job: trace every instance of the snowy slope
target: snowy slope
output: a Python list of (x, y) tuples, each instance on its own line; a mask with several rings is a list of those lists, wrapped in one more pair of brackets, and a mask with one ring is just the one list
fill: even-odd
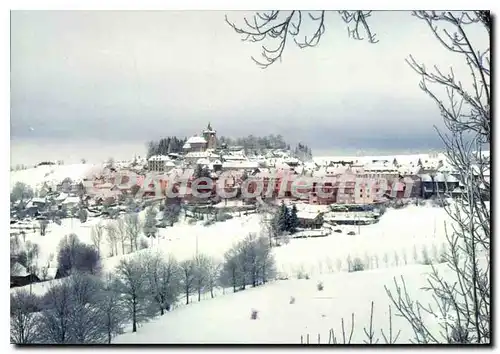
[[(365, 338), (363, 328), (369, 326), (371, 300), (374, 301), (374, 327), (377, 337), (381, 337), (380, 328), (387, 333), (389, 320), (388, 315), (388, 308), (390, 301), (383, 286), (393, 287), (393, 278), (404, 275), (408, 288), (412, 290), (412, 297), (426, 304), (430, 301), (429, 294), (417, 289), (425, 285), (427, 272), (431, 270), (429, 266), (408, 266), (399, 268), (349, 273), (338, 273), (305, 280), (284, 280), (240, 292), (223, 295), (179, 308), (140, 327), (136, 333), (129, 332), (115, 338), (114, 343), (140, 344), (177, 343), (223, 343), (268, 344), (275, 343), (300, 344), (302, 334), (305, 342), (309, 333), (311, 343), (317, 343), (319, 332), (321, 343), (328, 343), (328, 331), (332, 328), (341, 342), (341, 318), (344, 318), (347, 333), (351, 327), (351, 314), (355, 313), (354, 329), (352, 343), (362, 343)], [(398, 343), (408, 343), (413, 333), (403, 318), (394, 316), (393, 305), (393, 328), (402, 330)], [(437, 325), (437, 320), (428, 316), (424, 321), (433, 328)], [(258, 310), (258, 320), (251, 320), (250, 316), (252, 309)], [(318, 291), (316, 283), (320, 280), (324, 285), (324, 291)], [(295, 303), (290, 305), (290, 299), (293, 295)]]
[[(343, 234), (334, 233), (324, 238), (292, 239), (289, 244), (274, 249), (278, 271), (285, 277), (295, 277), (300, 272), (309, 274), (310, 276), (347, 270), (347, 258), (359, 257), (367, 268), (382, 268), (422, 262), (423, 252), (427, 251), (430, 258), (438, 257), (445, 241), (444, 224), (448, 217), (443, 209), (426, 206), (410, 206), (404, 209), (394, 210), (389, 209), (382, 217), (379, 223), (366, 226), (342, 226)], [(202, 221), (190, 226), (183, 218), (173, 227), (159, 230), (159, 238), (149, 240), (151, 250), (162, 250), (165, 255), (172, 254), (179, 260), (187, 259), (195, 255), (196, 251), (212, 256), (222, 261), (224, 253), (234, 244), (252, 232), (261, 233), (261, 220), (259, 215), (253, 214), (205, 226)], [(56, 256), (59, 242), (66, 234), (75, 233), (82, 242), (91, 244), (91, 227), (98, 222), (108, 223), (95, 217), (82, 224), (76, 219), (64, 219), (61, 226), (51, 223), (48, 228), (46, 236), (40, 236), (39, 232), (26, 234), (26, 240), (40, 244), (40, 254), (38, 258), (38, 267), (47, 266), (51, 254)], [(106, 259), (109, 253), (109, 245), (103, 240), (101, 250), (103, 270), (111, 272), (122, 257), (121, 255)], [(353, 237), (346, 234), (350, 231), (357, 232)], [(55, 265), (56, 257), (50, 264)]]
[(19, 171), (14, 171), (10, 172), (10, 188), (13, 188), (16, 182), (22, 182), (30, 186), (35, 189), (42, 185), (45, 182), (53, 184), (59, 183), (67, 177), (73, 180), (83, 179), (95, 166), (88, 164), (73, 164), (69, 165), (54, 165), (50, 166), (46, 165)]

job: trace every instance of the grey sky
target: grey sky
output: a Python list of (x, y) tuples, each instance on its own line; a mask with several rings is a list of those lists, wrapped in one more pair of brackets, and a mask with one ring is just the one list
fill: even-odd
[[(236, 136), (280, 133), (292, 142), (303, 140), (314, 148), (347, 147), (392, 149), (433, 148), (441, 145), (432, 126), (441, 122), (437, 108), (418, 88), (419, 77), (403, 61), (410, 53), (430, 66), (436, 63), (444, 69), (456, 63), (455, 56), (442, 49), (426, 25), (405, 12), (375, 12), (370, 22), (381, 42), (375, 44), (349, 39), (345, 26), (334, 13), (328, 17), (326, 32), (318, 47), (301, 50), (290, 43), (282, 61), (262, 71), (250, 59), (251, 55), (259, 56), (259, 45), (241, 42), (240, 38), (224, 21), (224, 12), (212, 11), (175, 12), (171, 11), (151, 12), (13, 11), (11, 18), (11, 140), (61, 139), (67, 140), (145, 141), (167, 135), (190, 135), (198, 133), (210, 120), (220, 135)], [(232, 11), (227, 15), (234, 20), (242, 19), (242, 13)]]

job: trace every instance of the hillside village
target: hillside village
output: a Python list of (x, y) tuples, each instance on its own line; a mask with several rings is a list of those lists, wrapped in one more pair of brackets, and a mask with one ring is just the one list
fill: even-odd
[(491, 153), (491, 11), (268, 10), (264, 11), (108, 11), (10, 11), (11, 92), (10, 100), (10, 345), (168, 344), (207, 345), (416, 344), (491, 345)]
[[(62, 181), (46, 181), (34, 188), (35, 198), (28, 200), (13, 200), (12, 216), (21, 215), (37, 216), (41, 210), (55, 213), (64, 209), (71, 213), (80, 204), (90, 208), (104, 206), (109, 210), (123, 211), (125, 201), (143, 206), (163, 199), (169, 184), (178, 190), (185, 181), (181, 203), (188, 205), (210, 204), (215, 206), (222, 201), (216, 194), (217, 185), (243, 204), (254, 204), (259, 196), (274, 203), (287, 202), (297, 202), (313, 205), (328, 205), (335, 204), (367, 206), (405, 199), (429, 199), (437, 196), (458, 197), (464, 192), (464, 187), (459, 181), (457, 172), (453, 170), (443, 154), (376, 157), (317, 158), (308, 161), (294, 156), (292, 152), (283, 149), (269, 150), (264, 154), (247, 156), (242, 147), (218, 145), (216, 131), (209, 125), (199, 136), (195, 135), (187, 139), (181, 154), (155, 155), (146, 159), (137, 157), (130, 161), (109, 161), (102, 166), (90, 166), (83, 179), (72, 180), (66, 176)], [(206, 177), (213, 181), (212, 186), (207, 186), (207, 182), (196, 185), (197, 191), (211, 193), (210, 198), (197, 198), (192, 188), (192, 182), (198, 177)], [(322, 179), (341, 177), (349, 181), (340, 189), (339, 182), (321, 184)], [(313, 179), (320, 182), (301, 186), (300, 179)], [(250, 191), (253, 197), (247, 198), (241, 192), (242, 187)], [(260, 195), (256, 190), (254, 181), (263, 185)], [(322, 188), (329, 196), (322, 197), (317, 188)], [(299, 189), (298, 197), (292, 194), (293, 187)], [(485, 171), (485, 178), (489, 182), (489, 171)], [(137, 180), (132, 182), (131, 175)], [(223, 181), (218, 181), (223, 176)]]
[[(448, 198), (460, 198), (465, 189), (442, 154), (431, 154), (376, 157), (352, 157), (299, 159), (287, 149), (271, 149), (260, 155), (247, 155), (242, 147), (222, 145), (218, 147), (217, 132), (209, 125), (201, 134), (188, 138), (182, 147), (184, 152), (150, 156), (148, 159), (135, 157), (130, 161), (108, 161), (100, 165), (79, 164), (77, 168), (68, 165), (68, 174), (59, 171), (66, 166), (43, 163), (31, 170), (44, 172), (37, 184), (16, 182), (11, 193), (11, 237), (26, 237), (26, 232), (45, 236), (50, 225), (60, 225), (67, 220), (77, 220), (81, 223), (94, 220), (118, 220), (128, 216), (142, 214), (152, 231), (143, 233), (147, 237), (157, 237), (159, 229), (171, 227), (182, 218), (202, 221), (207, 226), (230, 219), (253, 214), (272, 213), (271, 219), (288, 218), (287, 213), (292, 213), (293, 226), (280, 229), (277, 233), (286, 232), (291, 238), (324, 237), (338, 233), (358, 234), (361, 226), (378, 223), (386, 209), (423, 204), (427, 199), (438, 205)], [(21, 271), (10, 286), (27, 284), (42, 279)], [(340, 188), (339, 182), (321, 184), (322, 179), (348, 175), (348, 182)], [(299, 197), (292, 193), (295, 181), (310, 177), (317, 182), (299, 186)], [(172, 198), (165, 195), (169, 183), (179, 194)], [(194, 182), (200, 176), (213, 181), (213, 186)], [(234, 197), (222, 199), (217, 191), (219, 186)], [(252, 183), (260, 181), (263, 187), (260, 193), (256, 193)], [(201, 198), (192, 192), (195, 188), (209, 196)], [(243, 187), (254, 193), (247, 198), (241, 191)], [(318, 187), (327, 192), (327, 197), (318, 196)], [(341, 227), (350, 225), (359, 228), (346, 231)], [(488, 200), (489, 185), (485, 187), (484, 199)], [(81, 172), (71, 179), (72, 169)], [(58, 269), (52, 269), (49, 273), (56, 277)], [(137, 176), (137, 182), (130, 183), (131, 176)], [(489, 182), (489, 172), (485, 171), (485, 181)], [(388, 181), (384, 185), (378, 179)]]

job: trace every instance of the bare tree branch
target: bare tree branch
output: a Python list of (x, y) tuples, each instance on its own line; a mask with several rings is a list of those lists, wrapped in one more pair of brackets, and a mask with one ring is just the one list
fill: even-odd
[[(255, 42), (265, 41), (267, 43), (261, 46), (261, 60), (251, 57), (254, 62), (262, 68), (266, 68), (281, 59), (288, 40), (291, 37), (296, 45), (301, 49), (318, 46), (321, 38), (325, 32), (325, 21), (326, 11), (303, 11), (299, 10), (287, 11), (282, 11), (274, 10), (266, 12), (257, 12), (250, 20), (246, 18), (243, 19), (245, 26), (238, 26), (226, 16), (225, 20), (238, 34), (242, 35), (242, 41)], [(348, 35), (354, 39), (361, 40), (367, 39), (370, 43), (377, 43), (378, 41), (369, 26), (367, 20), (371, 15), (371, 11), (337, 11), (341, 18), (348, 26)], [(303, 34), (303, 25), (305, 21), (309, 21), (313, 23), (312, 27), (314, 28), (312, 35)], [(297, 39), (300, 37), (304, 39)]]

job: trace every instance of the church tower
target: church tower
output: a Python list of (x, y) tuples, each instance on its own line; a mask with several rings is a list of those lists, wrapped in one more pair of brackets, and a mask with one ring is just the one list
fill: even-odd
[(207, 149), (213, 149), (215, 150), (217, 145), (216, 132), (216, 131), (212, 129), (210, 122), (209, 121), (207, 128), (202, 132), (203, 136), (207, 142)]

